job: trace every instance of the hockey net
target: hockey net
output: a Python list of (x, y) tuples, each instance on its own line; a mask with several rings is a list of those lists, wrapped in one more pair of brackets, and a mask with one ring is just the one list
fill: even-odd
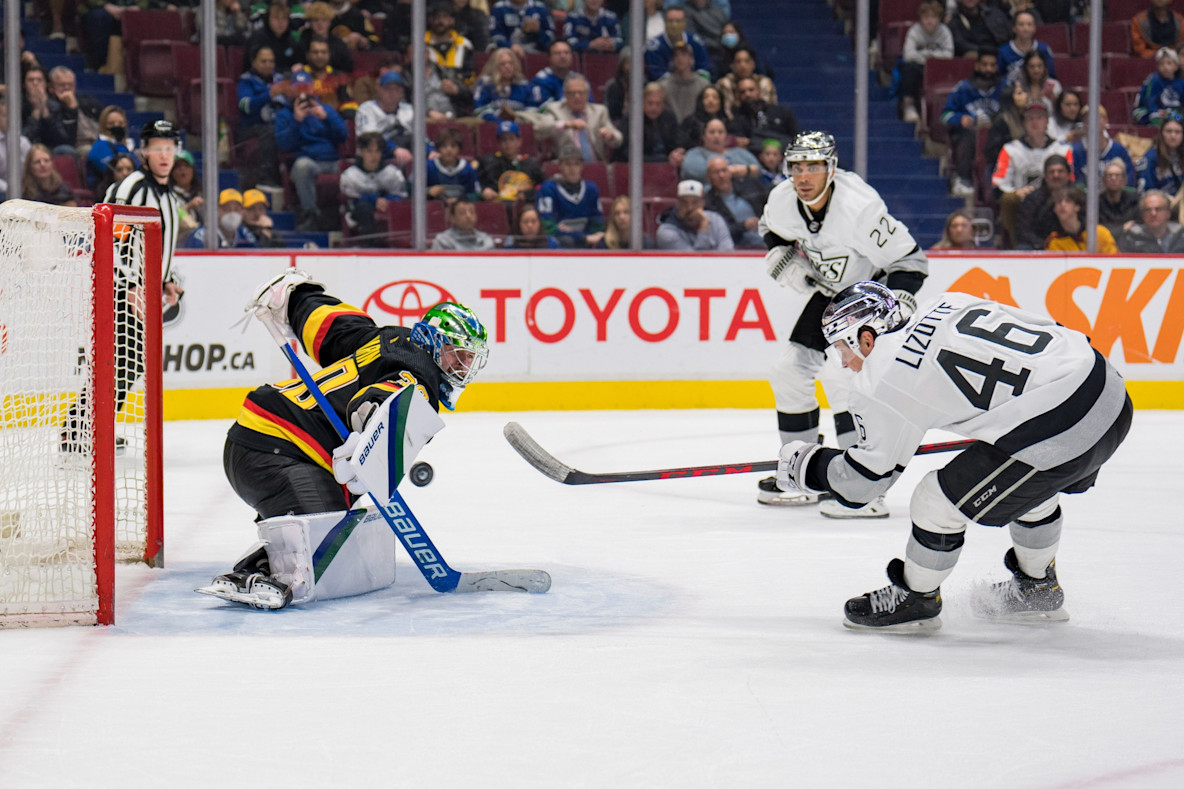
[(13, 199), (0, 205), (0, 627), (112, 623), (115, 560), (161, 564), (163, 544), (161, 522), (161, 465), (160, 303), (147, 294), (160, 294), (160, 218), (156, 210), (107, 205), (90, 208), (65, 208)]

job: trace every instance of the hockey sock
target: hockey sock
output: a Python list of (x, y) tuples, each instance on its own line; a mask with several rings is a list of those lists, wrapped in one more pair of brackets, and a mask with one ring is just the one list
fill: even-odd
[[(1061, 509), (1058, 505), (1051, 513), (1036, 521), (1018, 520), (1008, 524), (1019, 568), (1030, 577), (1039, 579), (1045, 577), (1047, 567), (1056, 555), (1063, 521)], [(1029, 518), (1033, 513), (1027, 513)]]

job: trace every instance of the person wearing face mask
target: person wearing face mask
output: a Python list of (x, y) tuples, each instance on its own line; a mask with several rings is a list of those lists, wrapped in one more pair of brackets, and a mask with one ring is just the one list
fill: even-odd
[[(239, 247), (252, 248), (258, 246), (257, 238), (243, 225), (244, 213), (242, 193), (235, 189), (227, 189), (220, 191), (219, 198), (218, 240), (217, 244), (219, 248), (234, 248)], [(197, 228), (182, 246), (188, 249), (204, 249), (207, 227), (204, 225)]]
[[(752, 49), (740, 24), (735, 21), (729, 21), (722, 28), (720, 38), (721, 49), (719, 56), (713, 59), (713, 66), (717, 74), (726, 74), (733, 69), (733, 61), (737, 52), (742, 49)], [(773, 74), (763, 66), (753, 50), (753, 56), (756, 64), (755, 68), (757, 72)]]
[[(88, 154), (86, 167), (88, 184), (92, 189), (97, 186), (107, 170), (107, 165), (116, 154), (131, 154), (127, 141), (127, 117), (123, 108), (111, 104), (101, 112), (99, 118), (99, 137)], [(135, 160), (138, 168), (139, 161)]]
[(712, 78), (712, 64), (702, 40), (697, 35), (686, 31), (686, 14), (684, 8), (672, 7), (665, 10), (665, 30), (663, 34), (649, 39), (646, 46), (645, 63), (648, 81), (658, 81), (669, 69), (675, 45), (680, 42), (685, 42), (691, 49), (694, 58), (694, 68), (706, 78)]

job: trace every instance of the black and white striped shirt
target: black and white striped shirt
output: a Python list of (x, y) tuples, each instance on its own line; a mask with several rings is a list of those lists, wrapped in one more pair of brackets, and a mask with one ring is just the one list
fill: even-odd
[[(161, 282), (166, 283), (170, 280), (172, 257), (176, 247), (178, 231), (179, 201), (168, 184), (161, 185), (143, 168), (130, 174), (122, 180), (110, 186), (104, 198), (105, 202), (123, 205), (151, 207), (159, 210), (162, 218), (162, 241)], [(122, 279), (129, 284), (136, 284), (140, 278), (138, 274), (129, 270), (121, 258), (116, 264), (121, 270)]]

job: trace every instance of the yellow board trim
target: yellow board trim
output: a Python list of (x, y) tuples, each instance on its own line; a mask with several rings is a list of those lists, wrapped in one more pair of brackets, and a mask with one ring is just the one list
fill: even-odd
[[(457, 411), (485, 411), (691, 409), (741, 408), (746, 409), (770, 409), (774, 408), (772, 392), (767, 381), (690, 381), (550, 382), (477, 383), (466, 388)], [(200, 419), (235, 419), (249, 388), (167, 390), (164, 394), (164, 415), (167, 420)], [(1184, 409), (1184, 381), (1127, 381), (1127, 388), (1137, 409)], [(817, 394), (823, 408), (828, 407), (820, 388)]]

